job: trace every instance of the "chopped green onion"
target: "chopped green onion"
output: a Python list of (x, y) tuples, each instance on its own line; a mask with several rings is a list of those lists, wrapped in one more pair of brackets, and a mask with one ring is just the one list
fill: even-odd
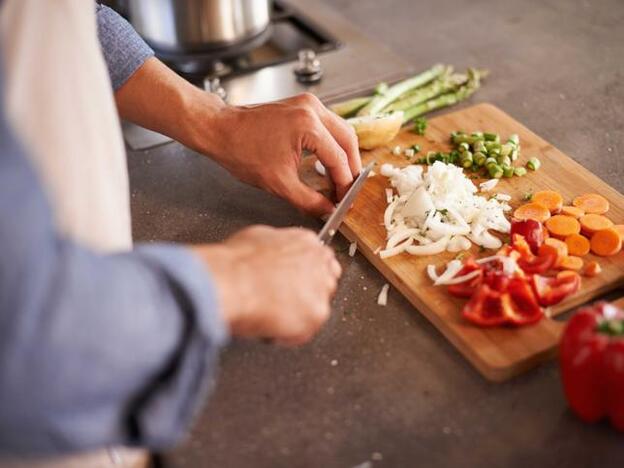
[(527, 168), (533, 171), (537, 171), (541, 166), (541, 164), (540, 160), (536, 157), (531, 157), (528, 161), (526, 165)]
[(428, 125), (427, 120), (423, 117), (418, 117), (414, 119), (414, 126), (412, 130), (415, 133), (419, 135), (424, 135), (426, 129)]
[(527, 172), (526, 168), (522, 167), (515, 167), (514, 170), (514, 174), (519, 177), (525, 176), (527, 173)]

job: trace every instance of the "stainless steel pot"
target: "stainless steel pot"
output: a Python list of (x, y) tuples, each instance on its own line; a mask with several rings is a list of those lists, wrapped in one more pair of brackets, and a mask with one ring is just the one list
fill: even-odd
[(270, 0), (128, 0), (128, 5), (130, 21), (142, 37), (155, 48), (165, 51), (176, 52), (202, 52), (240, 44), (260, 34), (268, 27), (270, 20)]

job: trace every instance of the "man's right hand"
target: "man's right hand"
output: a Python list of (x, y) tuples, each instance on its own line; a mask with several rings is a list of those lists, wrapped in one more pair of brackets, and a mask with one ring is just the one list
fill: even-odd
[(274, 338), (278, 343), (290, 345), (302, 344), (310, 340), (330, 315), (330, 300), (337, 287), (337, 281), (341, 274), (341, 268), (332, 250), (321, 243), (314, 232), (298, 228), (277, 229), (264, 226), (254, 226), (245, 229), (234, 235), (221, 244), (198, 246), (191, 247), (206, 263), (216, 282), (224, 317), (234, 335), (248, 337)]

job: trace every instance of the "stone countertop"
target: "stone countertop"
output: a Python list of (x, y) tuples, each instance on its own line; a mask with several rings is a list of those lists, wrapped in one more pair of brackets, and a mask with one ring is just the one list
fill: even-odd
[[(217, 387), (187, 441), (159, 459), (165, 467), (352, 467), (370, 460), (373, 467), (442, 466), (576, 466), (591, 467), (624, 466), (624, 439), (605, 424), (586, 426), (574, 418), (565, 405), (555, 363), (549, 363), (504, 384), (487, 383), (429, 322), (393, 289), (386, 308), (376, 306), (376, 297), (385, 281), (360, 255), (349, 258), (343, 238), (335, 243), (344, 272), (329, 323), (311, 345), (293, 351), (256, 343), (235, 342), (224, 352)], [(471, 65), (490, 68), (493, 74), (471, 102), (491, 101), (618, 189), (624, 191), (624, 7), (623, 1), (555, 0), (545, 1), (445, 0), (411, 2), (407, 0), (325, 0), (369, 34), (408, 59), (419, 70), (441, 60), (461, 68)], [(218, 241), (248, 224), (262, 223), (280, 226), (300, 225), (316, 229), (320, 225), (271, 196), (237, 182), (212, 162), (174, 143), (153, 150), (129, 154), (134, 232), (137, 239), (183, 242)]]

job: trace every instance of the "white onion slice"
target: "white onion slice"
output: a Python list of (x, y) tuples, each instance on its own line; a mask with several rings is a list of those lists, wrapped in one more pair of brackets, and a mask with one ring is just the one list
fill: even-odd
[(352, 242), (349, 247), (349, 249), (348, 253), (350, 257), (354, 257), (355, 254), (357, 250), (357, 242)]
[(393, 247), (382, 250), (378, 253), (381, 258), (388, 258), (399, 254), (405, 251), (414, 241), (409, 237), (406, 241), (400, 244)]
[(326, 175), (326, 170), (323, 164), (318, 160), (316, 160), (314, 164), (314, 167), (316, 171), (319, 175), (324, 176)]
[(500, 179), (490, 179), (490, 180), (480, 183), (479, 186), (481, 192), (485, 192), (490, 191), (498, 184), (499, 180)]
[(393, 190), (390, 188), (386, 188), (385, 191), (386, 196), (386, 200), (387, 204), (390, 204), (392, 202), (393, 198)]
[(462, 261), (457, 260), (453, 260), (448, 263), (445, 271), (439, 277), (434, 283), (434, 285), (445, 284), (447, 281), (452, 279), (463, 267)]
[(404, 228), (400, 230), (397, 229), (393, 235), (389, 238), (387, 243), (386, 248), (392, 248), (405, 240), (418, 233), (418, 230), (413, 228)]
[(427, 273), (430, 279), (435, 282), (436, 281), (440, 278), (439, 277), (437, 274), (436, 270), (436, 266), (433, 264), (429, 264), (427, 267)]
[(390, 287), (388, 283), (384, 284), (378, 296), (377, 303), (378, 305), (382, 306), (386, 306), (387, 304), (388, 295), (389, 287)]
[(451, 285), (463, 283), (463, 282), (468, 281), (476, 277), (481, 273), (479, 269), (469, 273), (468, 274), (453, 278), (449, 280), (444, 283), (440, 283), (439, 285)]
[(434, 255), (445, 251), (447, 245), (449, 241), (449, 237), (444, 237), (434, 242), (426, 245), (410, 246), (406, 247), (406, 251), (413, 255)]

